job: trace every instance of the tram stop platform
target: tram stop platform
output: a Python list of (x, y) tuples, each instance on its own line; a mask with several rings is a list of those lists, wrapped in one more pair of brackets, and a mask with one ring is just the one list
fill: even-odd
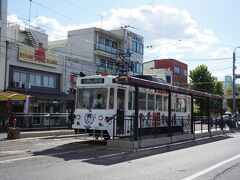
[(155, 138), (144, 136), (146, 137), (143, 136), (141, 140), (133, 141), (129, 138), (121, 138), (113, 140), (108, 140), (107, 142), (107, 146), (112, 148), (121, 149), (129, 149), (127, 150), (138, 149), (147, 148), (160, 146), (165, 145), (169, 145), (175, 143), (190, 141), (192, 141), (205, 138), (210, 138), (222, 135), (223, 135), (227, 134), (225, 133), (234, 132), (230, 130), (221, 130), (221, 131), (205, 132), (193, 134), (176, 135), (169, 137), (159, 137)]

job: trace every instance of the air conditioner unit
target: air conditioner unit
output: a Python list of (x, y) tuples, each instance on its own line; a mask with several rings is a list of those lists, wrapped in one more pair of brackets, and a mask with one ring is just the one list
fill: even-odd
[(18, 88), (22, 88), (22, 82), (18, 81), (15, 81), (14, 83), (14, 87)]
[(25, 83), (24, 88), (27, 89), (31, 89), (31, 84), (29, 83)]

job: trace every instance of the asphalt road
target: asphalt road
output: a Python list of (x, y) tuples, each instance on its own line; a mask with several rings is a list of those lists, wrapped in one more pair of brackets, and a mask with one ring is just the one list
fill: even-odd
[(239, 179), (240, 175), (240, 133), (235, 133), (210, 139), (206, 139), (192, 142), (191, 141), (170, 146), (165, 146), (139, 150), (135, 151), (117, 150), (106, 147), (105, 143), (88, 141), (78, 138), (46, 138), (24, 139), (9, 141), (0, 141), (0, 180), (25, 180), (42, 179), (47, 180), (60, 179), (76, 179), (87, 180), (96, 179), (112, 180), (116, 179), (129, 180), (138, 179), (136, 180), (169, 179), (204, 179), (202, 180), (211, 179), (221, 180), (232, 179)]

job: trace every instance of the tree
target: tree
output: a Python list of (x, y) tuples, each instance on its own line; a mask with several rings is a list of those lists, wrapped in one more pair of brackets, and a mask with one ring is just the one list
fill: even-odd
[[(232, 107), (233, 103), (232, 98), (230, 99), (226, 99), (226, 104), (228, 108), (227, 111), (232, 111)], [(232, 89), (230, 86), (228, 89), (227, 87), (225, 94), (232, 97)], [(240, 111), (240, 100), (238, 99), (236, 99), (236, 110), (239, 111)], [(238, 84), (237, 89), (238, 95), (240, 91), (240, 84), (239, 86)]]
[[(190, 85), (191, 89), (199, 91), (206, 92), (219, 95), (223, 95), (223, 92), (222, 83), (218, 82), (216, 82), (216, 80), (209, 71), (207, 66), (205, 65), (199, 65), (199, 66), (194, 69), (195, 70), (190, 71)], [(207, 100), (204, 98), (197, 98), (195, 102), (196, 102), (197, 108), (194, 110), (195, 114), (202, 115), (207, 115), (208, 110), (207, 107)], [(220, 104), (218, 103), (210, 101), (210, 111), (213, 111), (217, 109), (220, 109)]]

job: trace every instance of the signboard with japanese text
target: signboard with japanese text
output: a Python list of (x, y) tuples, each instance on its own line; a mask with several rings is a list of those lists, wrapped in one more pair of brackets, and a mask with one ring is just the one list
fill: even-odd
[(81, 84), (100, 84), (104, 83), (104, 78), (93, 78), (91, 79), (83, 79), (81, 80)]
[(52, 52), (41, 47), (33, 47), (22, 44), (17, 44), (19, 45), (19, 49), (18, 58), (21, 62), (22, 61), (37, 64), (38, 64), (51, 67), (56, 67), (57, 65), (57, 54), (55, 54)]

